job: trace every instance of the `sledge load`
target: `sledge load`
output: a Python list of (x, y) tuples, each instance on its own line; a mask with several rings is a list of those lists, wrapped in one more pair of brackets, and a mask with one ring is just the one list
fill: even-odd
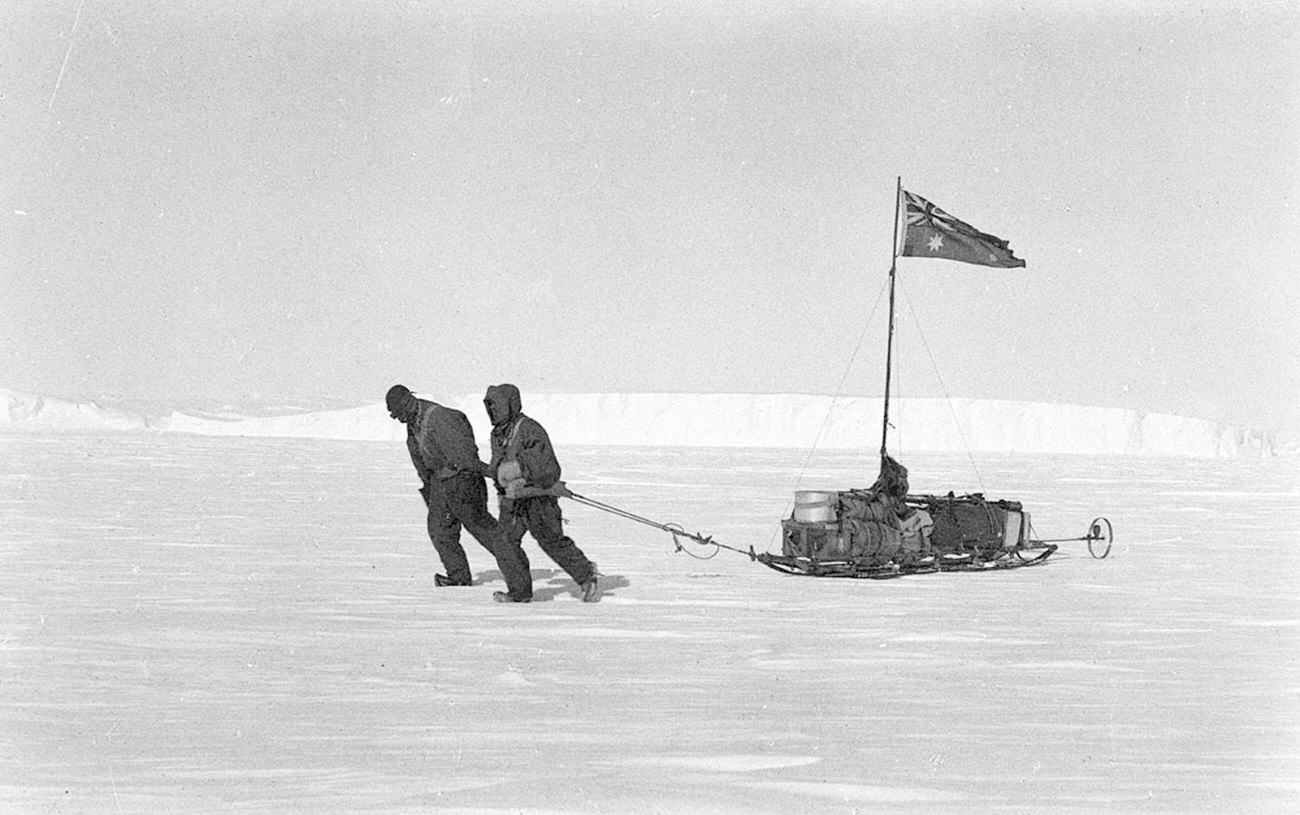
[[(1059, 541), (1035, 540), (1029, 516), (1019, 502), (987, 499), (981, 494), (935, 496), (907, 494), (907, 468), (885, 455), (879, 480), (870, 488), (829, 492), (797, 491), (793, 514), (782, 522), (782, 554), (755, 554), (754, 559), (782, 573), (826, 577), (884, 578), (936, 571), (977, 571), (1014, 568), (1041, 563), (1057, 551)], [(1098, 517), (1085, 536), (1073, 540), (1086, 540), (1094, 557), (1105, 557), (1111, 545), (1110, 522)]]

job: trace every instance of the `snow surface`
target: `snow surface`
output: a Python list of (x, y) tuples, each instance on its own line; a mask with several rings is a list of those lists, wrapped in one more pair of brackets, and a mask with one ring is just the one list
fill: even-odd
[[(1076, 541), (1041, 566), (1002, 573), (925, 575), (886, 581), (820, 580), (781, 575), (730, 551), (704, 562), (674, 551), (668, 534), (566, 500), (568, 531), (600, 566), (607, 595), (597, 605), (579, 603), (572, 583), (529, 541), (539, 602), (505, 607), (489, 600), (504, 585), (491, 559), (467, 537), (476, 586), (438, 590), (414, 476), (401, 443), (123, 433), (0, 433), (0, 811), (19, 813), (420, 813), (1294, 812), (1300, 810), (1300, 610), (1295, 518), (1300, 516), (1300, 463), (1288, 455), (1263, 460), (981, 455), (977, 477), (965, 455), (917, 454), (906, 458), (915, 492), (977, 491), (1025, 502), (1040, 537), (1080, 536), (1095, 515), (1109, 516), (1118, 536), (1109, 559), (1093, 561)], [(769, 449), (561, 447), (568, 483), (581, 494), (742, 547), (773, 548), (795, 490), (866, 486), (876, 474), (871, 454)]]
[[(524, 394), (524, 410), (542, 421), (557, 445), (735, 447), (856, 450), (879, 437), (883, 402), (876, 398), (773, 394)], [(950, 452), (977, 451), (1206, 457), (1257, 456), (1273, 452), (1274, 440), (1261, 430), (1192, 418), (1103, 407), (989, 400), (908, 398), (891, 401), (891, 449), (914, 452)], [(122, 409), (0, 390), (0, 429), (49, 431), (106, 429), (159, 431), (206, 435), (313, 438), (382, 441), (401, 440), (405, 429), (390, 419), (382, 402), (350, 409), (257, 416), (201, 415), (173, 411), (157, 417)], [(430, 397), (466, 412), (481, 439), (489, 429), (480, 393), (452, 398)]]

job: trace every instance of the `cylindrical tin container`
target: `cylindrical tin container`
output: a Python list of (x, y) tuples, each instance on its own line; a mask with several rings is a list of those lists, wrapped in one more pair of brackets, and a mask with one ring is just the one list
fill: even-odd
[(794, 520), (805, 522), (829, 522), (836, 520), (836, 509), (839, 495), (835, 492), (817, 491), (796, 491), (793, 515)]

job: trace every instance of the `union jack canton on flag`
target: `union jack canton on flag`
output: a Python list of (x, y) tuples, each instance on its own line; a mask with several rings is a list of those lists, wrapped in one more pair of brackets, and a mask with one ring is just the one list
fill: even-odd
[(1025, 267), (1025, 261), (1015, 257), (1007, 241), (980, 231), (960, 220), (953, 217), (924, 198), (904, 190), (906, 217), (901, 256), (941, 258), (978, 265), (1007, 268)]

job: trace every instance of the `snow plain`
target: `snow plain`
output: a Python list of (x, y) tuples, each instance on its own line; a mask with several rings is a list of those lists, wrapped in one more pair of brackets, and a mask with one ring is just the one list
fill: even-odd
[[(418, 813), (1300, 812), (1300, 568), (1295, 519), (1300, 516), (1300, 464), (1295, 457), (1212, 459), (1009, 455), (901, 454), (916, 492), (976, 491), (1024, 502), (1041, 537), (1077, 537), (1095, 515), (1109, 516), (1117, 533), (1111, 557), (1095, 561), (1075, 542), (1040, 567), (998, 573), (927, 575), (884, 581), (820, 580), (780, 575), (729, 551), (703, 562), (677, 551), (666, 533), (565, 501), (569, 532), (601, 568), (606, 594), (599, 604), (580, 604), (571, 583), (530, 541), (538, 603), (502, 607), (489, 599), (502, 582), (488, 554), (465, 536), (477, 583), (468, 589), (434, 589), (435, 562), (405, 448), (399, 443), (116, 433), (0, 433), (0, 811), (19, 813)], [(873, 454), (772, 449), (561, 447), (567, 480), (578, 493), (739, 546), (773, 551), (795, 490), (867, 486), (876, 474)]]

